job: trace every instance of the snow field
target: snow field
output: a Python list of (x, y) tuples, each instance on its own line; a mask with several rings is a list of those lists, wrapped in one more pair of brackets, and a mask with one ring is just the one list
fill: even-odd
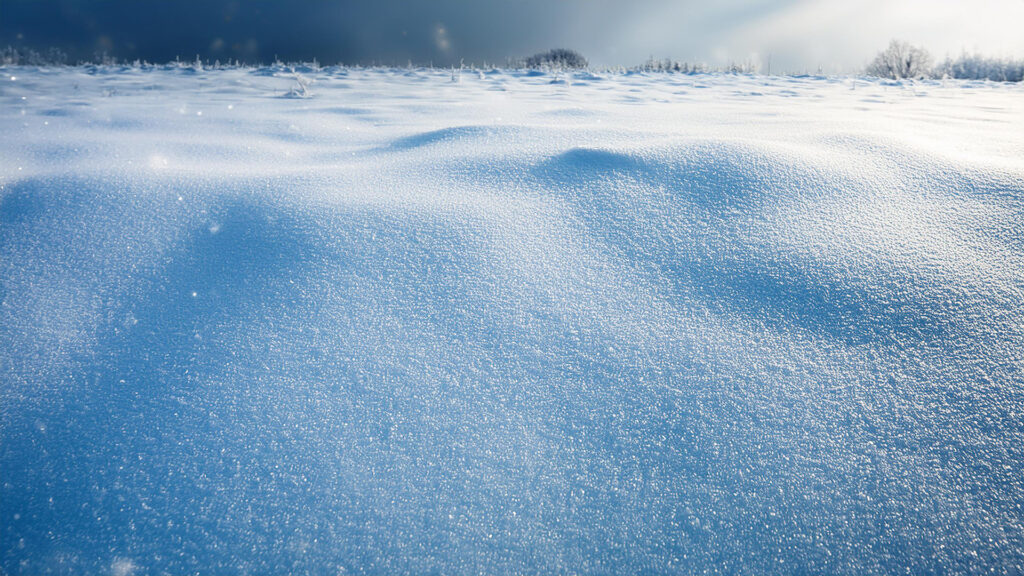
[(855, 78), (348, 69), (299, 70), (279, 68), (214, 70), (0, 68), (0, 537), (4, 573), (789, 573), (1012, 572), (1024, 563), (1024, 91), (1020, 86), (961, 82), (890, 83)]

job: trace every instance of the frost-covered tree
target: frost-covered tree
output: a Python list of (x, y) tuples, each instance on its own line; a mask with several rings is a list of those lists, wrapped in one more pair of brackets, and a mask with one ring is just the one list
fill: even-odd
[(931, 70), (931, 55), (923, 48), (914, 46), (902, 41), (892, 40), (888, 48), (880, 52), (864, 71), (869, 75), (883, 78), (898, 79), (920, 78), (928, 76)]

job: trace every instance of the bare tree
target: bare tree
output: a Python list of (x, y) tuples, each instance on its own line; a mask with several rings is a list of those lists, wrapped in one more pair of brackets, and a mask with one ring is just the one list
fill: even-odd
[(929, 75), (931, 67), (931, 56), (925, 49), (911, 45), (905, 42), (892, 40), (888, 48), (878, 54), (865, 70), (868, 75), (893, 79), (920, 78)]

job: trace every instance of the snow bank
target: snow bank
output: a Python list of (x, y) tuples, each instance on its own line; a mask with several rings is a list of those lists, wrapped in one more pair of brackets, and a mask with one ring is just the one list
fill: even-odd
[(691, 573), (702, 571), (773, 573), (1007, 572), (1024, 561), (1024, 89), (985, 83), (881, 83), (862, 79), (361, 70), (34, 69), (0, 68), (0, 536), (3, 573)]

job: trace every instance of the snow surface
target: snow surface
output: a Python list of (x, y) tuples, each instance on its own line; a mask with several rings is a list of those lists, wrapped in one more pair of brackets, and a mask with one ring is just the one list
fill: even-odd
[(889, 83), (862, 79), (426, 70), (265, 69), (0, 68), (0, 537), (3, 574), (694, 573), (1020, 573), (1024, 555), (1024, 87), (985, 83)]

